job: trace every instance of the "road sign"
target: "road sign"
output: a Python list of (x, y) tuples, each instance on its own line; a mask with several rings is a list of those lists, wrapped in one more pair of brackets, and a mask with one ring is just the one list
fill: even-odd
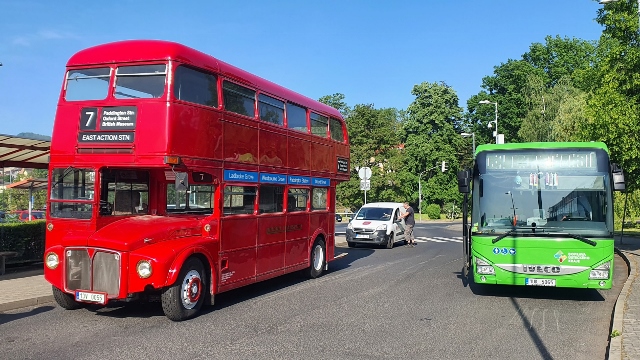
[(364, 191), (370, 190), (370, 180), (361, 180), (360, 183), (360, 190), (366, 190)]
[(370, 179), (372, 174), (371, 169), (368, 167), (363, 167), (358, 170), (359, 178), (363, 180)]

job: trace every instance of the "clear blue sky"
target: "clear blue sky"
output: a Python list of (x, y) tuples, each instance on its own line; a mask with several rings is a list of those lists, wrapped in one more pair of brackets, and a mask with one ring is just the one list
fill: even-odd
[(494, 66), (522, 56), (533, 42), (543, 42), (546, 35), (597, 40), (603, 28), (594, 21), (597, 9), (601, 7), (595, 0), (417, 0), (413, 1), (349, 0), (263, 0), (221, 1), (217, 0), (165, 1), (114, 0), (109, 2), (56, 0), (3, 0), (0, 4), (0, 103), (0, 134), (15, 135), (23, 131), (51, 135), (57, 102), (68, 58), (81, 49), (103, 43), (127, 39), (160, 39), (180, 42), (314, 99), (334, 93), (344, 93), (347, 105), (372, 104), (377, 108), (393, 107), (404, 110), (414, 99), (410, 92), (415, 83), (444, 81), (456, 91), (464, 108), (468, 98), (479, 91), (482, 78), (492, 74)]

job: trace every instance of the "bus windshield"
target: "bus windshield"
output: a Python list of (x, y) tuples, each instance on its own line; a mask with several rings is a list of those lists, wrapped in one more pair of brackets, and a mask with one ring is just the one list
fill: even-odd
[(88, 168), (81, 168), (67, 167), (65, 168), (54, 168), (52, 171), (52, 177), (50, 193), (51, 205), (50, 213), (53, 218), (65, 218), (90, 219), (92, 215), (94, 191), (95, 175), (94, 169)]
[(557, 233), (568, 233), (589, 236), (608, 236), (613, 229), (611, 214), (607, 214), (607, 209), (611, 207), (611, 200), (606, 193), (610, 185), (607, 156), (603, 151), (587, 150), (570, 150), (547, 150), (510, 152), (508, 155), (495, 152), (480, 153), (478, 157), (478, 171), (473, 193), (478, 205), (474, 211), (475, 218), (472, 222), (477, 223), (479, 232), (503, 234), (515, 228), (538, 229), (537, 235)]

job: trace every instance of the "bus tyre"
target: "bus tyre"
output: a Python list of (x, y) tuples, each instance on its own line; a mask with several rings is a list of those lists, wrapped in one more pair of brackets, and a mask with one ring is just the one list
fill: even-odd
[(392, 249), (394, 245), (395, 241), (395, 236), (393, 232), (390, 235), (389, 233), (388, 240), (386, 246), (387, 249)]
[(54, 286), (52, 286), (53, 294), (55, 300), (58, 305), (64, 309), (69, 310), (74, 310), (79, 309), (83, 307), (83, 303), (76, 302), (74, 296), (66, 293)]
[(326, 262), (326, 251), (325, 242), (321, 239), (316, 239), (311, 249), (310, 258), (310, 265), (306, 272), (308, 277), (312, 278), (316, 278), (320, 276), (324, 269)]
[(172, 321), (180, 321), (188, 319), (194, 316), (201, 308), (204, 302), (206, 291), (206, 281), (203, 264), (198, 258), (190, 258), (184, 263), (177, 280), (175, 284), (163, 290), (161, 298), (162, 307), (165, 315)]

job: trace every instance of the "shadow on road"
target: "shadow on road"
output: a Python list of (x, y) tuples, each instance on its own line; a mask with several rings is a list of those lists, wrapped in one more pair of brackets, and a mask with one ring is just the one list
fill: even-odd
[(36, 307), (31, 309), (31, 310), (19, 313), (9, 313), (11, 314), (4, 313), (0, 313), (0, 325), (7, 323), (12, 321), (21, 319), (40, 314), (54, 309), (54, 306), (42, 306)]
[[(199, 316), (205, 315), (222, 308), (228, 307), (296, 285), (308, 281), (315, 281), (303, 275), (302, 272), (295, 272), (232, 290), (216, 295), (214, 306), (204, 306)], [(105, 307), (88, 305), (86, 309), (93, 312), (97, 315), (119, 318), (149, 318), (157, 316), (164, 316), (161, 305), (157, 300), (153, 302), (114, 303)], [(360, 248), (346, 248), (338, 246), (335, 249), (335, 256), (347, 254), (329, 263), (329, 270), (324, 273), (320, 278), (329, 274), (342, 271), (350, 267), (352, 263), (359, 259), (369, 256), (374, 253), (374, 249)]]

